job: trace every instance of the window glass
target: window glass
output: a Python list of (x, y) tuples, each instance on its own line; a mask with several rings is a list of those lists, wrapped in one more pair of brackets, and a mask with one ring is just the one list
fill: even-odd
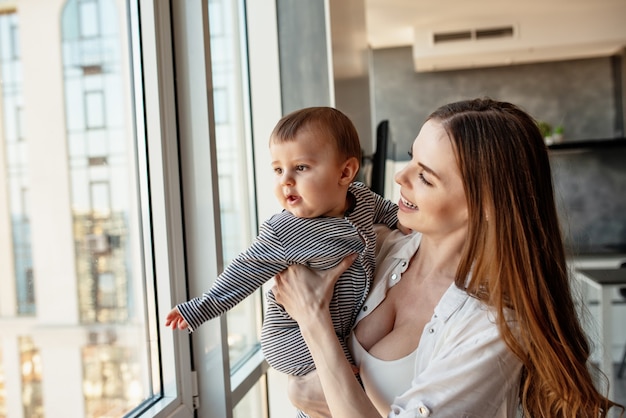
[(128, 13), (137, 8), (115, 0), (49, 0), (0, 14), (0, 201), (8, 203), (0, 209), (0, 250), (0, 290), (0, 417), (120, 417), (161, 395), (161, 369), (155, 340), (148, 328), (156, 319), (154, 302), (145, 298), (144, 254), (153, 250), (142, 246), (145, 225), (151, 225), (149, 210), (141, 210), (139, 185), (148, 183), (147, 172), (139, 172), (136, 165), (146, 157), (138, 154), (132, 114), (140, 106), (132, 100)]
[(36, 418), (44, 418), (42, 386), (42, 365), (41, 356), (39, 350), (34, 344), (32, 338), (27, 336), (21, 336), (18, 340), (20, 354), (21, 376), (23, 411), (25, 417)]
[(94, 417), (120, 416), (128, 411), (129, 405), (138, 405), (143, 399), (140, 362), (137, 353), (132, 347), (116, 344), (118, 336), (111, 331), (104, 335), (94, 333), (91, 337), (94, 342), (82, 348), (84, 392), (85, 398), (85, 416)]
[[(266, 391), (266, 379), (262, 378), (254, 385), (235, 407), (233, 411), (233, 418), (267, 418), (267, 406), (266, 408), (267, 399), (265, 395)], [(263, 405), (263, 408), (258, 406)]]
[[(209, 0), (209, 21), (214, 98), (215, 130), (218, 166), (221, 223), (222, 227), (222, 242), (225, 265), (249, 246), (256, 234), (256, 229), (252, 175), (250, 123), (248, 98), (249, 94), (245, 56), (246, 51), (243, 18), (243, 4), (238, 0)], [(228, 312), (228, 341), (231, 367), (236, 368), (252, 350), (258, 349), (261, 318), (261, 293), (260, 290)]]
[[(17, 13), (0, 14), (0, 70), (2, 98), (2, 134), (5, 158), (4, 162), (6, 181), (8, 185), (6, 200), (9, 204), (9, 223), (11, 232), (13, 276), (16, 292), (17, 315), (33, 315), (36, 308), (35, 301), (34, 278), (28, 198), (29, 182), (28, 164), (29, 156), (27, 143), (22, 136), (21, 119), (23, 100), (18, 22)], [(5, 235), (4, 239), (10, 238)]]
[(7, 398), (5, 378), (5, 372), (3, 358), (3, 351), (1, 346), (0, 349), (0, 418), (7, 418), (7, 409), (6, 402)]

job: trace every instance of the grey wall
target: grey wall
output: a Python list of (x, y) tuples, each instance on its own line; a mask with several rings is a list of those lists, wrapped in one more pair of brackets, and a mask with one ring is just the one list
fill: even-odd
[[(408, 159), (407, 152), (427, 115), (440, 105), (457, 100), (482, 96), (513, 102), (528, 111), (535, 119), (547, 121), (553, 125), (564, 124), (565, 138), (570, 141), (624, 137), (624, 82), (626, 75), (624, 54), (610, 57), (465, 70), (425, 73), (416, 73), (413, 69), (411, 47), (374, 50), (373, 63), (375, 121), (389, 120), (395, 147), (395, 160), (402, 161)], [(624, 145), (607, 148), (601, 147), (587, 147), (571, 150), (551, 151), (551, 162), (561, 223), (569, 250), (576, 254), (585, 253), (608, 253), (621, 246), (621, 252), (626, 251), (626, 139)]]
[(282, 100), (283, 115), (303, 107), (318, 106), (327, 106), (331, 105), (328, 52), (325, 20), (325, 5), (323, 0), (308, 1), (292, 0), (277, 0), (276, 6), (277, 10)]
[(581, 148), (577, 150), (556, 150), (551, 152), (550, 156), (555, 188), (555, 196), (567, 245), (571, 251), (577, 254), (609, 253), (616, 251), (626, 252), (626, 140), (622, 146)]
[[(277, 8), (282, 100), (282, 108), (283, 114), (305, 107), (316, 106), (333, 106), (345, 113), (353, 122), (358, 132), (365, 151), (369, 154), (372, 148), (372, 123), (370, 99), (370, 79), (369, 52), (365, 28), (365, 0), (331, 0), (327, 2), (323, 0), (277, 0)], [(330, 17), (327, 23), (327, 11)]]
[(405, 160), (408, 149), (428, 114), (442, 104), (463, 99), (484, 96), (512, 102), (522, 107), (538, 120), (543, 120), (555, 125), (564, 124), (566, 140), (579, 140), (620, 137), (624, 135), (618, 126), (623, 126), (623, 108), (617, 103), (619, 96), (616, 92), (615, 60), (610, 57), (486, 68), (425, 73), (416, 73), (413, 68), (411, 47), (379, 49), (373, 52), (374, 115), (375, 121), (389, 119), (393, 138), (396, 143), (395, 160)]
[(330, 11), (331, 43), (333, 62), (335, 106), (346, 114), (353, 122), (360, 136), (362, 147), (368, 155), (372, 153), (373, 146), (370, 82), (370, 51), (366, 31), (366, 13), (364, 0), (329, 0)]

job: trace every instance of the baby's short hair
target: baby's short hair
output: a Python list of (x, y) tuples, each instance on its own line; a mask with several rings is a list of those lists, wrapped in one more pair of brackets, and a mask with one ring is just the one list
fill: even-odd
[(299, 132), (303, 129), (307, 128), (319, 130), (333, 140), (339, 155), (347, 159), (355, 156), (360, 163), (361, 159), (361, 146), (357, 131), (351, 120), (343, 112), (331, 107), (309, 107), (294, 111), (286, 115), (278, 122), (273, 131), (270, 138), (270, 142), (286, 142), (294, 140)]

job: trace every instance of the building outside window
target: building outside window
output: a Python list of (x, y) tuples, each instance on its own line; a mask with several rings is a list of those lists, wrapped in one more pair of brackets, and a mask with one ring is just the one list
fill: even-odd
[(2, 350), (0, 347), (0, 418), (7, 418), (7, 412), (6, 399), (7, 397), (5, 379), (4, 366), (3, 361)]
[[(176, 211), (181, 202), (177, 170), (158, 163), (176, 159), (176, 136), (162, 122), (175, 117), (176, 103), (161, 90), (177, 82), (171, 72), (172, 61), (155, 59), (157, 54), (167, 54), (169, 23), (171, 10), (187, 6), (154, 0), (49, 0), (35, 3), (19, 0), (0, 9), (0, 199), (7, 204), (0, 207), (0, 418), (140, 416), (147, 410), (150, 416), (169, 415), (180, 405), (192, 411), (193, 374), (190, 370), (189, 337), (162, 329), (164, 315), (181, 296), (171, 296), (186, 278), (179, 274), (180, 254), (172, 235), (180, 234), (182, 222)], [(211, 121), (217, 153), (223, 266), (250, 244), (256, 233), (256, 197), (253, 192), (251, 118), (244, 2), (237, 0), (210, 0), (205, 3), (210, 17), (211, 69), (215, 106)], [(249, 357), (258, 356), (262, 299), (260, 290), (227, 314), (226, 337), (214, 341), (226, 349), (231, 369), (224, 373), (241, 373)], [(263, 417), (267, 409), (266, 380), (258, 377), (234, 395), (226, 385), (215, 394), (200, 394), (225, 398), (233, 417)], [(155, 110), (155, 95), (163, 104)], [(211, 177), (197, 180), (210, 185)]]
[(21, 382), (22, 386), (21, 397), (23, 405), (23, 412), (25, 417), (36, 418), (42, 418), (45, 416), (43, 404), (42, 381), (42, 371), (41, 356), (39, 350), (34, 344), (32, 338), (25, 336), (21, 336), (18, 340), (20, 356), (21, 376)]
[(0, 15), (0, 75), (2, 79), (2, 117), (3, 135), (5, 139), (5, 159), (8, 187), (8, 198), (10, 217), (10, 227), (13, 250), (13, 273), (15, 282), (17, 311), (18, 315), (31, 315), (35, 313), (34, 274), (32, 260), (29, 206), (28, 144), (24, 136), (22, 123), (23, 111), (23, 101), (18, 16), (13, 9)]

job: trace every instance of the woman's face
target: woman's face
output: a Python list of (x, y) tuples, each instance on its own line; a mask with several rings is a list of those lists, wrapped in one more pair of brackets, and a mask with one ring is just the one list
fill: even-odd
[(456, 232), (465, 233), (468, 221), (467, 210), (467, 204), (459, 168), (455, 156), (450, 138), (439, 122), (435, 120), (429, 120), (423, 126), (413, 145), (410, 153), (411, 159), (407, 166), (398, 172), (395, 177), (395, 181), (400, 185), (400, 195), (398, 218), (404, 226), (431, 236), (445, 236)]

